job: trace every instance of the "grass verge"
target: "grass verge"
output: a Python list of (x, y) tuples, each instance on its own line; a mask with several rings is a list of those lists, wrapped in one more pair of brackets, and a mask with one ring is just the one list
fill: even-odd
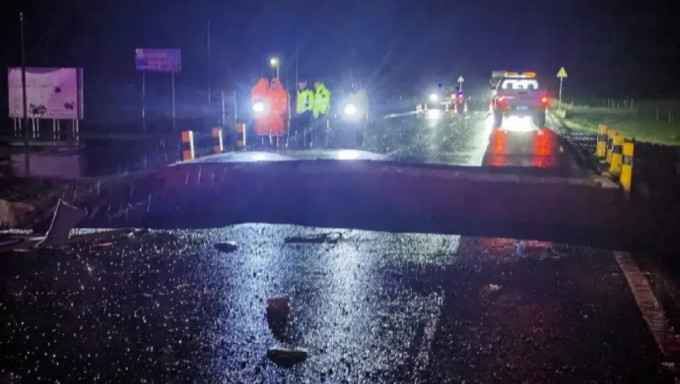
[(564, 122), (569, 129), (591, 133), (597, 133), (597, 128), (599, 124), (603, 124), (607, 125), (609, 129), (615, 129), (619, 131), (627, 138), (633, 138), (637, 141), (651, 143), (669, 145), (680, 145), (680, 126), (675, 124), (669, 124), (665, 122), (650, 121), (639, 118), (636, 112), (627, 110), (604, 108), (592, 108), (564, 105), (567, 112)]

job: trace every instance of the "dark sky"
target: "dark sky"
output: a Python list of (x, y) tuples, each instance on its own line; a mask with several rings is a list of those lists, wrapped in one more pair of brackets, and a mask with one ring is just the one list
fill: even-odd
[[(213, 82), (217, 88), (246, 87), (256, 76), (269, 73), (268, 59), (273, 53), (283, 57), (285, 76), (292, 79), (295, 49), (299, 47), (301, 68), (309, 77), (322, 76), (333, 79), (353, 74), (368, 81), (377, 89), (389, 92), (408, 92), (437, 79), (447, 82), (462, 74), (472, 83), (485, 83), (492, 69), (535, 70), (546, 77), (547, 85), (554, 87), (557, 82), (554, 76), (561, 65), (566, 66), (570, 76), (566, 84), (572, 93), (656, 96), (680, 96), (680, 80), (676, 74), (680, 66), (680, 0), (638, 0), (605, 1), (601, 0), (306, 0), (25, 0), (3, 3), (1, 25), (3, 40), (0, 60), (4, 66), (19, 64), (18, 11), (23, 8), (27, 14), (28, 64), (32, 66), (81, 66), (85, 68), (86, 89), (118, 91), (121, 87), (138, 83), (139, 76), (134, 71), (134, 49), (138, 47), (177, 47), (183, 50), (183, 72), (178, 80), (181, 86), (200, 88), (206, 83), (206, 25), (210, 19), (212, 45), (211, 68)], [(6, 90), (6, 81), (3, 77), (0, 86)]]

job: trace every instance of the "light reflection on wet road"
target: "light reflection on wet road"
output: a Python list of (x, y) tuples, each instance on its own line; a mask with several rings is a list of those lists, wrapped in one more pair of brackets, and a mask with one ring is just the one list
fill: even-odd
[[(5, 256), (1, 277), (4, 284), (0, 305), (0, 379), (11, 382), (38, 382), (38, 377), (61, 382), (161, 382), (165, 383), (338, 382), (392, 383), (399, 382), (541, 382), (574, 381), (623, 382), (644, 376), (647, 382), (662, 382), (658, 367), (658, 352), (641, 319), (612, 258), (604, 252), (576, 246), (555, 254), (546, 244), (529, 244), (524, 257), (516, 256), (516, 241), (419, 234), (397, 234), (342, 230), (339, 243), (286, 244), (286, 236), (319, 234), (320, 230), (283, 225), (250, 224), (211, 230), (155, 232), (118, 240), (109, 245), (80, 244), (61, 251), (45, 251), (35, 255), (17, 254)], [(264, 316), (267, 298), (290, 295), (292, 304), (289, 331), (283, 343), (275, 339)], [(267, 349), (281, 344), (308, 348), (309, 359), (290, 368), (279, 367), (266, 358)], [(213, 249), (215, 241), (235, 240), (241, 247), (228, 255)], [(583, 274), (582, 266), (588, 264), (590, 273)]]
[(436, 120), (414, 114), (407, 114), (390, 117), (372, 124), (366, 135), (366, 144), (362, 151), (334, 150), (283, 150), (276, 153), (258, 152), (238, 152), (202, 158), (195, 161), (202, 162), (266, 161), (281, 161), (301, 159), (374, 160), (392, 160), (421, 163), (478, 167), (512, 167), (522, 169), (533, 169), (540, 168), (551, 174), (566, 176), (574, 176), (584, 174), (578, 168), (571, 155), (562, 149), (559, 138), (553, 131), (545, 127), (536, 127), (529, 118), (507, 118), (501, 127), (494, 129), (492, 116), (485, 112), (472, 112), (464, 116), (453, 116), (443, 115)]

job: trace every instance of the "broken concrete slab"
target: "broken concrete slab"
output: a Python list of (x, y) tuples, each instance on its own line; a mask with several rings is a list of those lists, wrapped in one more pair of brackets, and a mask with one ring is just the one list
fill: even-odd
[(266, 316), (269, 327), (273, 334), (276, 338), (283, 341), (286, 337), (290, 312), (290, 297), (279, 297), (277, 298), (272, 298), (267, 300)]
[(36, 244), (36, 248), (42, 248), (61, 245), (69, 239), (71, 229), (72, 229), (82, 220), (87, 216), (87, 211), (69, 204), (60, 199), (55, 210), (51, 225), (43, 240)]
[(267, 357), (275, 363), (280, 366), (286, 367), (290, 367), (298, 363), (302, 362), (306, 360), (309, 354), (308, 350), (301, 348), (289, 348), (281, 346), (277, 346), (269, 349), (267, 353)]
[(215, 248), (219, 251), (224, 253), (228, 253), (236, 251), (238, 248), (238, 244), (232, 241), (229, 241), (225, 242), (215, 243)]
[(284, 240), (285, 243), (329, 243), (334, 244), (338, 242), (342, 238), (342, 234), (338, 232), (330, 232), (332, 233), (327, 233), (308, 235), (299, 235), (287, 237)]

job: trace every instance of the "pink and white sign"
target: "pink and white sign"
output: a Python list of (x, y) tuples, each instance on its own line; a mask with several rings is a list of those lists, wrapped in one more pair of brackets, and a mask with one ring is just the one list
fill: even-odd
[[(28, 118), (57, 119), (70, 119), (74, 120), (83, 118), (82, 68), (26, 68), (26, 81), (28, 112)], [(21, 69), (17, 67), (8, 69), (9, 101), (9, 118), (23, 118), (23, 99)]]

